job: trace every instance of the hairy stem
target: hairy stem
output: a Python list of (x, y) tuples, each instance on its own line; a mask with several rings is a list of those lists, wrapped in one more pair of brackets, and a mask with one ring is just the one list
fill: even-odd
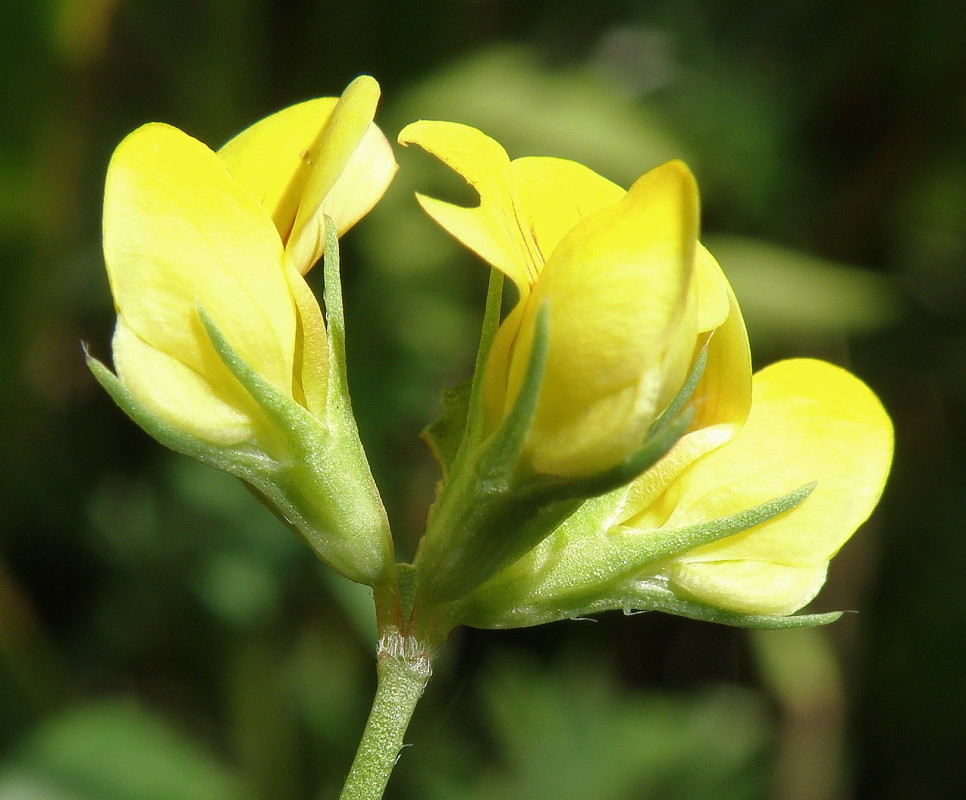
[(380, 800), (403, 745), (403, 738), (415, 707), (431, 675), (431, 655), (426, 646), (413, 638), (404, 636), (395, 628), (389, 628), (381, 635), (377, 657), (377, 687), (375, 699), (354, 760), (339, 800)]

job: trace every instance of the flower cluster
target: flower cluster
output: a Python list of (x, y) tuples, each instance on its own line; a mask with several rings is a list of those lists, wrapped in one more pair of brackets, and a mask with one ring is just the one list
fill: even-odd
[[(90, 358), (95, 375), (126, 412), (161, 442), (242, 478), (336, 570), (375, 589), (377, 606), (399, 624), (436, 641), (456, 624), (496, 627), (524, 626), (610, 609), (657, 610), (739, 625), (778, 627), (826, 622), (835, 615), (794, 616), (823, 586), (829, 560), (872, 511), (884, 486), (892, 455), (892, 424), (873, 392), (849, 372), (810, 358), (782, 361), (752, 375), (747, 334), (734, 293), (717, 261), (699, 241), (699, 199), (695, 178), (676, 160), (647, 171), (627, 190), (572, 161), (542, 157), (511, 159), (499, 144), (475, 128), (449, 122), (417, 121), (399, 133), (399, 143), (420, 147), (459, 174), (479, 195), (479, 204), (465, 207), (418, 195), (425, 213), (493, 268), (476, 373), (468, 386), (447, 396), (442, 419), (427, 432), (445, 476), (413, 565), (394, 565), (388, 525), (356, 431), (346, 386), (337, 239), (381, 198), (397, 168), (390, 145), (373, 122), (379, 87), (362, 76), (339, 98), (321, 98), (280, 111), (245, 130), (217, 152), (166, 124), (145, 125), (119, 144), (108, 171), (104, 211), (105, 260), (118, 314), (113, 346), (115, 372)], [(323, 258), (325, 317), (303, 276)], [(501, 320), (504, 279), (512, 286), (515, 303)]]

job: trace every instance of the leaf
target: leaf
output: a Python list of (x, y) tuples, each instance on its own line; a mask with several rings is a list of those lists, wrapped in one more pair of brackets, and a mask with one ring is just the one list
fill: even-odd
[(33, 733), (0, 776), (0, 799), (7, 800), (34, 798), (46, 800), (246, 800), (251, 797), (228, 770), (217, 763), (211, 755), (150, 711), (124, 699), (112, 699), (70, 709), (46, 722)]

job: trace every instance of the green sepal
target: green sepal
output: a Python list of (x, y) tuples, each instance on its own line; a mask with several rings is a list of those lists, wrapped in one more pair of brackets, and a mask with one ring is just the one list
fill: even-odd
[(470, 626), (498, 629), (525, 627), (566, 619), (580, 619), (592, 614), (616, 610), (631, 614), (655, 611), (698, 620), (744, 628), (781, 629), (826, 625), (839, 619), (844, 612), (839, 611), (817, 614), (787, 615), (755, 615), (729, 611), (681, 597), (656, 578), (626, 586), (581, 605), (555, 611), (549, 608), (518, 610), (486, 625), (468, 620), (460, 620)]
[(632, 610), (624, 613), (639, 613), (645, 611), (657, 611), (698, 620), (744, 628), (767, 629), (783, 629), (819, 626), (829, 624), (839, 619), (844, 612), (840, 611), (814, 614), (780, 615), (743, 614), (718, 608), (681, 597), (668, 588), (653, 586), (641, 591), (639, 598), (641, 604), (632, 603)]
[[(549, 345), (548, 314), (545, 306), (538, 312), (530, 359), (521, 389), (512, 408), (496, 431), (481, 444), (473, 447), (481, 429), (469, 415), (462, 443), (453, 463), (449, 478), (443, 485), (415, 560), (421, 599), (436, 604), (454, 599), (481, 584), (497, 571), (527, 551), (579, 506), (579, 501), (557, 502), (535, 500), (531, 492), (522, 491), (518, 475), (520, 458), (535, 413)], [(482, 379), (478, 372), (474, 380), (469, 409), (472, 416), (476, 400), (482, 402)]]
[(467, 411), (465, 428), (462, 445), (473, 447), (483, 438), (485, 426), (484, 388), (485, 384), (486, 367), (492, 345), (500, 325), (504, 282), (504, 275), (500, 270), (493, 268), (490, 272), (480, 339), (475, 362)]
[[(705, 368), (706, 351), (702, 348), (678, 394), (651, 426), (641, 447), (614, 467), (586, 477), (566, 478), (537, 474), (524, 464), (522, 456), (537, 408), (549, 346), (549, 314), (545, 305), (538, 311), (529, 361), (517, 399), (497, 430), (477, 445), (470, 423), (436, 505), (415, 562), (420, 578), (420, 595), (430, 603), (441, 604), (459, 600), (529, 552), (581, 507), (582, 502), (625, 485), (665, 456), (692, 423), (693, 411), (688, 404)], [(473, 412), (475, 398), (471, 396), (469, 408)]]
[[(622, 493), (588, 501), (535, 549), (462, 600), (454, 614), (467, 624), (478, 627), (518, 627), (582, 615), (592, 610), (626, 609), (632, 607), (640, 585), (658, 575), (664, 564), (698, 548), (749, 530), (795, 508), (809, 496), (817, 484), (811, 483), (744, 511), (718, 519), (681, 528), (644, 531), (612, 524), (612, 519), (623, 500)], [(620, 594), (623, 586), (629, 594)]]
[(499, 327), (504, 280), (502, 272), (491, 268), (481, 334), (476, 357), (475, 368), (472, 380), (462, 381), (455, 386), (444, 390), (441, 397), (439, 417), (423, 430), (422, 437), (427, 443), (440, 466), (444, 481), (464, 446), (471, 447), (479, 443), (484, 426), (484, 404), (483, 399), (486, 365), (493, 340)]
[(250, 480), (256, 475), (275, 467), (274, 463), (262, 450), (244, 447), (225, 448), (207, 443), (165, 422), (141, 404), (108, 367), (90, 354), (85, 344), (84, 349), (85, 362), (96, 380), (127, 416), (152, 437), (165, 446), (175, 451), (193, 458), (211, 467), (237, 476), (245, 480)]
[(199, 306), (196, 311), (218, 356), (267, 417), (272, 434), (283, 439), (286, 457), (275, 469), (261, 473), (249, 480), (271, 509), (302, 536), (322, 560), (353, 581), (369, 585), (384, 584), (392, 573), (393, 554), (387, 519), (353, 423), (345, 425), (345, 413), (349, 399), (342, 393), (327, 402), (326, 425), (301, 405), (279, 391), (248, 364), (232, 347), (205, 309)]
[(325, 310), (328, 354), (328, 365), (326, 411), (330, 421), (335, 418), (355, 430), (355, 423), (349, 399), (345, 345), (345, 325), (340, 268), (340, 253), (337, 230), (331, 217), (325, 216), (325, 239), (323, 269), (323, 302)]

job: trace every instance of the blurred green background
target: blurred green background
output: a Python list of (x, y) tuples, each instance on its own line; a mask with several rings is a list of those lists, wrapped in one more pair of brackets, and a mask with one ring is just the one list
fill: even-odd
[[(966, 528), (964, 440), (966, 409), (966, 61), (959, 5), (946, 0), (803, 2), (392, 0), (8, 0), (0, 5), (0, 459), (0, 800), (291, 800), (334, 797), (348, 766), (373, 692), (373, 639), (366, 593), (333, 577), (234, 481), (161, 449), (118, 411), (83, 368), (80, 342), (107, 358), (113, 315), (99, 249), (99, 210), (104, 170), (115, 143), (145, 120), (165, 120), (216, 146), (262, 115), (304, 98), (337, 92), (360, 71), (376, 75), (385, 90), (379, 121), (391, 138), (410, 119), (437, 117), (475, 123), (504, 143), (512, 155), (546, 154), (575, 158), (624, 185), (667, 157), (685, 157), (702, 185), (705, 239), (731, 277), (747, 316), (757, 365), (791, 355), (817, 355), (848, 366), (873, 386), (895, 418), (898, 439), (895, 469), (880, 510), (836, 560), (814, 610), (857, 609), (827, 630), (753, 633), (645, 613), (506, 632), (462, 630), (453, 635), (415, 719), (387, 798), (577, 800), (958, 797), (966, 781), (966, 647)], [(410, 193), (441, 178), (420, 154), (402, 151), (400, 176), (381, 205), (343, 242), (352, 390), (364, 438), (404, 556), (411, 554), (437, 474), (417, 434), (434, 415), (439, 391), (469, 373), (482, 306), (485, 269), (420, 217)]]

